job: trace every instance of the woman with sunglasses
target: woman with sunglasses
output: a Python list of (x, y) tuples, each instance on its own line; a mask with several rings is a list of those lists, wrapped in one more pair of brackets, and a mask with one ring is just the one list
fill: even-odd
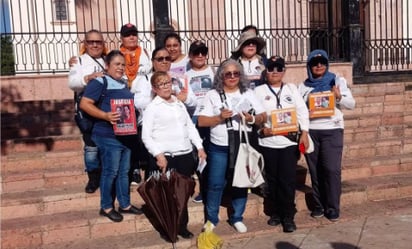
[[(198, 127), (197, 122), (198, 113), (202, 105), (202, 102), (207, 92), (212, 88), (212, 84), (214, 76), (214, 71), (212, 67), (207, 64), (208, 48), (204, 42), (197, 40), (190, 45), (189, 52), (190, 64), (190, 68), (184, 75), (187, 79), (195, 95), (197, 100), (197, 104), (196, 108), (188, 109), (193, 121), (198, 129), (200, 135), (203, 140), (203, 144), (206, 149), (209, 141), (210, 131), (209, 133), (209, 128), (203, 127)], [(203, 201), (202, 192), (202, 176), (200, 172), (196, 171), (199, 181), (199, 192), (197, 196), (193, 198), (193, 202), (197, 203), (201, 203)]]
[[(229, 151), (235, 150), (239, 145), (239, 141), (229, 141), (229, 136), (228, 129), (232, 126), (235, 131), (239, 131), (239, 124), (242, 114), (249, 125), (259, 125), (266, 122), (266, 114), (262, 106), (252, 90), (248, 90), (247, 86), (248, 82), (244, 74), (242, 66), (235, 60), (230, 59), (223, 62), (219, 67), (215, 75), (212, 89), (205, 96), (202, 107), (199, 113), (198, 124), (201, 127), (210, 127), (210, 143), (208, 149), (208, 163), (206, 167), (206, 193), (206, 217), (215, 227), (219, 221), (218, 215), (224, 189), (226, 184), (231, 185), (231, 180), (233, 177), (233, 165), (229, 165)], [(243, 215), (247, 201), (248, 189), (244, 188), (231, 187), (232, 206), (235, 211), (230, 215), (229, 220), (230, 224), (233, 225), (238, 232), (243, 233), (247, 232), (247, 228), (243, 222)], [(256, 116), (249, 113), (257, 113)], [(238, 133), (235, 137), (239, 137)]]
[[(152, 70), (146, 75), (140, 75), (136, 77), (132, 84), (131, 92), (134, 93), (134, 103), (136, 108), (139, 112), (138, 121), (138, 127), (139, 131), (143, 130), (142, 129), (142, 123), (144, 111), (149, 103), (151, 102), (154, 96), (154, 92), (150, 80), (154, 72), (162, 71), (163, 72), (169, 72), (171, 64), (171, 58), (168, 51), (162, 47), (157, 47), (152, 53)], [(175, 83), (174, 89), (179, 89), (179, 92), (174, 91), (173, 94), (181, 101), (185, 104), (186, 108), (193, 109), (195, 108), (197, 103), (195, 95), (190, 87), (180, 88), (180, 83)], [(142, 162), (147, 162), (148, 157), (148, 153), (145, 147), (141, 142), (141, 138), (139, 138), (140, 149), (139, 160)], [(174, 78), (174, 82), (184, 82), (183, 79)], [(141, 136), (141, 132), (138, 133), (139, 136)]]
[[(309, 108), (310, 117), (309, 132), (314, 144), (314, 151), (309, 154), (305, 154), (305, 158), (308, 165), (311, 178), (312, 187), (315, 206), (311, 213), (311, 217), (318, 218), (325, 216), (331, 221), (337, 221), (340, 216), (341, 174), (341, 165), (343, 146), (344, 122), (342, 108), (351, 109), (355, 108), (355, 101), (345, 79), (337, 76), (329, 71), (329, 62), (327, 52), (319, 49), (311, 52), (308, 57), (307, 64), (307, 69), (308, 77), (305, 82), (299, 85), (299, 90)], [(327, 96), (329, 107), (317, 107), (313, 102), (317, 99)], [(319, 115), (325, 113), (328, 115)]]
[(120, 32), (121, 43), (120, 50), (124, 55), (126, 62), (126, 67), (125, 74), (127, 78), (128, 84), (129, 89), (133, 81), (138, 75), (145, 75), (149, 73), (152, 67), (148, 52), (138, 44), (138, 37), (137, 35), (138, 31), (135, 25), (129, 23), (122, 26)]
[[(153, 171), (160, 170), (164, 172), (170, 169), (174, 169), (179, 173), (188, 177), (193, 175), (196, 165), (195, 159), (192, 154), (194, 145), (197, 150), (197, 154), (200, 160), (205, 160), (206, 156), (202, 145), (202, 141), (187, 111), (185, 106), (177, 97), (172, 94), (172, 78), (166, 71), (155, 71), (151, 78), (151, 84), (155, 96), (152, 101), (146, 108), (144, 112), (142, 131), (142, 139), (147, 149), (151, 155), (149, 159), (149, 163), (147, 175), (151, 175)], [(187, 205), (185, 205), (180, 223), (180, 227), (178, 233), (181, 237), (188, 239), (192, 238), (193, 234), (186, 228), (189, 220)]]
[[(152, 86), (150, 80), (154, 72), (161, 71), (166, 72), (170, 72), (171, 60), (172, 60), (170, 55), (166, 48), (162, 47), (157, 47), (152, 53), (152, 64), (153, 66), (151, 72), (146, 75), (139, 76), (133, 81), (132, 85), (131, 92), (134, 93), (135, 105), (139, 112), (139, 124), (141, 124), (142, 119), (144, 110), (151, 101), (152, 101), (154, 94)], [(178, 99), (184, 103), (187, 108), (194, 109), (197, 103), (196, 98), (192, 90), (189, 86), (188, 82), (185, 82), (185, 79), (172, 76), (172, 84), (173, 93)]]
[[(270, 218), (267, 223), (272, 226), (282, 225), (284, 232), (292, 232), (296, 230), (296, 225), (294, 221), (294, 217), (297, 211), (295, 205), (296, 177), (296, 167), (300, 154), (297, 144), (303, 144), (306, 148), (309, 147), (308, 136), (309, 120), (309, 116), (307, 108), (295, 84), (289, 84), (282, 82), (286, 71), (284, 59), (277, 56), (273, 56), (267, 60), (266, 69), (262, 84), (254, 89), (257, 97), (263, 105), (269, 118), (262, 128), (258, 130), (259, 136), (259, 143), (265, 163), (265, 175), (268, 193), (267, 198), (270, 204), (271, 208), (268, 212)], [(301, 133), (298, 139), (297, 133), (300, 128)]]
[[(76, 108), (78, 108), (80, 98), (87, 84), (92, 80), (96, 78), (104, 76), (104, 57), (107, 52), (104, 41), (103, 36), (99, 30), (89, 30), (86, 34), (81, 48), (79, 57), (73, 57), (69, 60), (71, 65), (68, 82), (69, 88), (71, 88), (75, 93)], [(94, 193), (99, 187), (101, 168), (101, 164), (98, 155), (98, 150), (91, 138), (91, 131), (81, 130), (84, 144), (84, 157), (85, 171), (87, 172), (89, 180), (85, 188), (85, 193)]]
[(265, 67), (263, 62), (263, 58), (258, 53), (263, 50), (267, 46), (263, 38), (257, 36), (255, 32), (251, 30), (241, 33), (238, 45), (232, 52), (231, 58), (239, 61), (243, 67), (246, 75), (250, 82), (249, 86), (252, 90), (256, 86), (260, 84), (260, 80), (261, 74)]

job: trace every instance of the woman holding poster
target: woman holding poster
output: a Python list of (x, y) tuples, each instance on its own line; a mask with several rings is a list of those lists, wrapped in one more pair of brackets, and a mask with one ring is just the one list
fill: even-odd
[[(294, 221), (294, 217), (296, 212), (295, 201), (296, 179), (296, 167), (299, 156), (298, 144), (302, 144), (306, 147), (309, 147), (308, 139), (309, 117), (307, 108), (297, 89), (296, 85), (284, 83), (282, 80), (286, 71), (284, 59), (277, 56), (273, 56), (268, 59), (263, 79), (262, 84), (255, 89), (256, 95), (263, 105), (269, 118), (267, 123), (258, 131), (259, 135), (259, 142), (265, 163), (265, 174), (268, 187), (268, 199), (272, 207), (269, 213), (270, 218), (267, 223), (272, 226), (276, 226), (282, 224), (284, 232), (292, 232), (296, 230), (296, 225)], [(301, 135), (298, 139), (296, 133), (300, 131)]]
[[(304, 154), (309, 168), (311, 179), (315, 206), (311, 213), (311, 217), (318, 218), (325, 216), (331, 221), (338, 221), (340, 214), (341, 178), (341, 163), (343, 147), (344, 120), (341, 108), (352, 109), (355, 107), (355, 101), (345, 79), (334, 74), (328, 71), (329, 67), (328, 54), (323, 50), (314, 50), (309, 54), (307, 62), (307, 69), (308, 77), (305, 82), (299, 85), (299, 90), (304, 99), (308, 103), (310, 114), (310, 122), (309, 131), (314, 144), (314, 152), (309, 154)], [(321, 98), (320, 108), (315, 105), (315, 100)], [(322, 99), (326, 100), (322, 105)]]
[[(102, 172), (100, 184), (100, 195), (101, 199), (100, 204), (100, 215), (105, 216), (115, 222), (119, 222), (124, 219), (121, 213), (142, 214), (142, 211), (130, 203), (130, 196), (128, 175), (131, 151), (129, 147), (122, 143), (121, 136), (116, 136), (114, 127), (117, 127), (117, 121), (121, 119), (121, 115), (116, 110), (116, 106), (126, 104), (133, 107), (133, 95), (127, 87), (127, 83), (122, 80), (125, 68), (125, 60), (123, 54), (117, 50), (113, 50), (107, 56), (105, 61), (107, 75), (93, 80), (88, 84), (85, 90), (84, 95), (80, 103), (80, 108), (96, 119), (92, 132), (92, 139), (98, 147), (102, 163)], [(114, 190), (119, 203), (119, 212), (115, 211), (113, 195)], [(101, 97), (101, 106), (95, 105)], [(107, 82), (107, 88), (104, 90), (104, 82)], [(136, 130), (136, 125), (134, 125), (134, 130)]]

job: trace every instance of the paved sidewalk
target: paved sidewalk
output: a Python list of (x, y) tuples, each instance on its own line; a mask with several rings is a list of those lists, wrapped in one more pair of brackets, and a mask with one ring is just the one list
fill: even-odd
[(409, 207), (397, 208), (388, 211), (382, 210), (385, 213), (380, 213), (378, 209), (376, 213), (372, 210), (380, 206), (373, 207), (369, 215), (360, 217), (350, 220), (342, 220), (337, 222), (309, 228), (298, 229), (296, 232), (288, 234), (280, 232), (276, 232), (268, 234), (255, 234), (246, 238), (233, 239), (229, 241), (225, 241), (224, 248), (227, 249), (316, 249), (408, 249), (412, 248), (412, 204), (411, 199), (404, 200), (409, 202)]

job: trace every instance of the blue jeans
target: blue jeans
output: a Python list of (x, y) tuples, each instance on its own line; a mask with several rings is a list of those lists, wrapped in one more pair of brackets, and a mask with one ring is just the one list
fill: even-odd
[(100, 184), (101, 200), (101, 209), (107, 209), (114, 208), (113, 203), (114, 203), (113, 196), (114, 190), (121, 208), (127, 208), (130, 204), (130, 195), (128, 173), (130, 166), (131, 151), (118, 140), (114, 138), (107, 138), (95, 136), (93, 134), (92, 138), (98, 148), (102, 164), (102, 171)]
[(96, 147), (89, 146), (85, 145), (84, 148), (84, 159), (86, 171), (89, 172), (96, 170), (100, 168), (100, 161), (99, 157), (98, 148)]
[[(216, 226), (219, 221), (218, 214), (222, 198), (226, 183), (226, 174), (228, 159), (228, 154), (229, 146), (220, 146), (210, 143), (208, 150), (208, 160), (207, 189), (206, 218)], [(243, 214), (245, 210), (247, 199), (247, 188), (242, 188), (230, 187), (231, 191), (230, 192), (232, 199), (231, 200), (233, 211), (229, 218), (229, 222), (232, 224), (243, 220)]]
[(100, 169), (100, 160), (99, 156), (98, 149), (93, 141), (92, 141), (90, 133), (84, 133), (83, 136), (83, 140), (85, 144), (84, 149), (84, 155), (85, 171), (90, 172)]

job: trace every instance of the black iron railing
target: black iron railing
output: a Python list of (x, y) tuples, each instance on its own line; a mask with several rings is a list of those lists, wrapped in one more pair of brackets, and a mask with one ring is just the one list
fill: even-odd
[(2, 0), (1, 5), (1, 26), (2, 48), (4, 43), (8, 49), (2, 49), (2, 72), (12, 64), (16, 74), (35, 73), (62, 73), (68, 71), (68, 61), (71, 56), (77, 55), (85, 32), (90, 29), (98, 29), (103, 32), (107, 46), (111, 49), (118, 48), (120, 44), (119, 30), (122, 24), (130, 22), (136, 24), (139, 30), (139, 43), (150, 51), (161, 44), (163, 36), (172, 30), (177, 30), (182, 38), (184, 51), (187, 51), (191, 42), (196, 39), (204, 40), (209, 47), (209, 64), (217, 64), (230, 55), (230, 51), (236, 47), (241, 30), (245, 25), (254, 24), (259, 28), (259, 35), (267, 41), (267, 55), (282, 55), (288, 63), (300, 63), (305, 61), (308, 53), (315, 48), (325, 49), (329, 54), (332, 61), (351, 61), (354, 65), (354, 76), (369, 72), (394, 71), (412, 71), (412, 24), (408, 17), (412, 15), (412, 0), (378, 0), (374, 1), (342, 0), (265, 0), (257, 1), (251, 0), (237, 1), (201, 0), (194, 1), (186, 0), (103, 0), (99, 1), (81, 0), (72, 1), (66, 0)]

